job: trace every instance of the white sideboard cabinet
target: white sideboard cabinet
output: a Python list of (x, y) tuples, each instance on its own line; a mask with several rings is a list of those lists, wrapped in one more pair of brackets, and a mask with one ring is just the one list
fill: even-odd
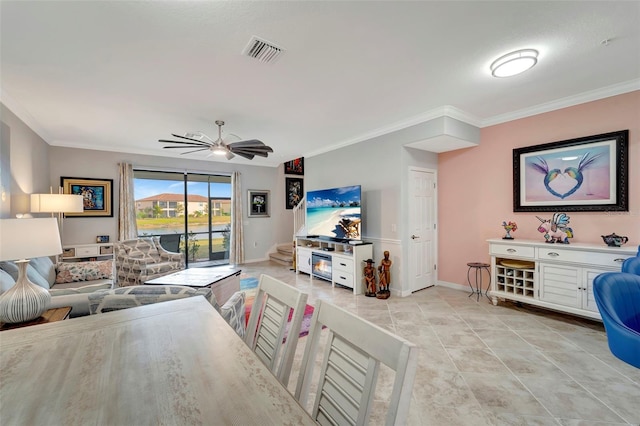
[(114, 243), (97, 243), (95, 244), (65, 245), (63, 248), (63, 252), (61, 258), (62, 261), (66, 261), (77, 262), (93, 260), (114, 260)]
[(594, 278), (602, 272), (620, 271), (622, 263), (625, 259), (635, 256), (638, 248), (630, 246), (618, 248), (601, 245), (576, 243), (566, 244), (550, 244), (543, 241), (491, 239), (489, 243), (492, 276), (490, 292), (493, 304), (497, 305), (498, 299), (517, 301), (551, 309), (595, 319), (601, 319), (593, 295), (592, 286)]
[(344, 242), (331, 241), (317, 238), (296, 237), (296, 273), (304, 273), (309, 274), (311, 278), (320, 278), (331, 282), (333, 287), (337, 284), (344, 287), (351, 288), (356, 295), (364, 293), (364, 283), (363, 270), (366, 260), (373, 257), (373, 245), (367, 242), (354, 245)]

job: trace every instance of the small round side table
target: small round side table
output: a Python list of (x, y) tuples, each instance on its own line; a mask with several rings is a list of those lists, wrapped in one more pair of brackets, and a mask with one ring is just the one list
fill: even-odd
[[(470, 297), (475, 294), (477, 295), (477, 301), (479, 301), (479, 298), (482, 293), (482, 271), (486, 270), (489, 276), (489, 284), (485, 292), (485, 296), (489, 299), (488, 292), (490, 286), (491, 278), (490, 269), (490, 265), (486, 263), (478, 262), (469, 262), (467, 264), (469, 268), (467, 273), (468, 283), (471, 289)], [(472, 270), (475, 272), (475, 290), (472, 285), (470, 279), (470, 274)]]

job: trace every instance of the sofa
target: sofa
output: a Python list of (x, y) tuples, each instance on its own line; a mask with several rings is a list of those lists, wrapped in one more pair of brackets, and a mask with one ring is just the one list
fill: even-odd
[[(89, 302), (88, 295), (94, 291), (114, 288), (113, 260), (78, 262), (61, 262), (57, 265), (48, 257), (32, 258), (27, 266), (27, 276), (32, 283), (48, 289), (52, 297), (50, 308), (71, 306), (70, 318), (89, 315)], [(2, 261), (0, 265), (0, 295), (15, 285), (18, 275), (18, 266), (13, 262)]]
[(156, 285), (148, 286), (142, 285), (140, 286), (130, 286), (108, 290), (101, 290), (89, 294), (90, 314), (98, 314), (108, 312), (188, 297), (203, 296), (222, 316), (240, 337), (244, 338), (246, 329), (245, 306), (246, 294), (241, 291), (235, 292), (221, 307), (212, 290), (208, 287), (196, 289), (184, 286), (168, 285)]
[(141, 285), (150, 280), (159, 277), (185, 269), (185, 261), (183, 253), (170, 252), (163, 248), (158, 237), (152, 238), (139, 238), (120, 241), (116, 243), (116, 259), (117, 281), (119, 287)]

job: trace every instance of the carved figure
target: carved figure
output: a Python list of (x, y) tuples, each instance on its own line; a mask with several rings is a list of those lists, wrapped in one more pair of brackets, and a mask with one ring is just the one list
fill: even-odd
[(372, 297), (376, 297), (376, 275), (375, 268), (373, 265), (374, 262), (373, 259), (365, 259), (366, 265), (363, 270), (366, 288), (365, 296)]
[(563, 213), (554, 213), (553, 217), (549, 220), (545, 220), (537, 216), (536, 217), (540, 220), (541, 224), (538, 228), (539, 232), (544, 234), (545, 239), (547, 243), (556, 243), (569, 244), (568, 238), (573, 238), (573, 230), (568, 226), (570, 217)]
[(387, 298), (389, 293), (390, 277), (390, 270), (392, 262), (389, 258), (389, 251), (384, 251), (384, 257), (381, 261), (378, 267), (379, 277), (379, 288), (378, 295), (382, 294), (387, 296), (383, 298)]

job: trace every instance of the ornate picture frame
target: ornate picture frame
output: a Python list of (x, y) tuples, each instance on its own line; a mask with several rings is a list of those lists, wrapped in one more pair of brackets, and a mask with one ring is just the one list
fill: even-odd
[(513, 151), (513, 212), (584, 211), (628, 211), (628, 130), (614, 132), (515, 149)]
[(60, 177), (60, 183), (65, 194), (74, 194), (83, 196), (84, 211), (81, 213), (65, 213), (65, 217), (113, 217), (113, 179), (107, 179), (82, 178), (72, 177)]
[(270, 203), (271, 203), (269, 190), (248, 190), (248, 217), (270, 217)]

